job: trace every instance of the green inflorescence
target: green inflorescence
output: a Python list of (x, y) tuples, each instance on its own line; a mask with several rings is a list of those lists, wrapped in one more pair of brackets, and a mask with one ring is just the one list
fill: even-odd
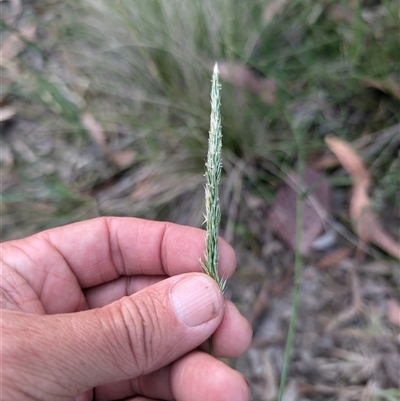
[(205, 215), (206, 231), (206, 241), (205, 262), (202, 263), (203, 271), (214, 279), (218, 284), (222, 292), (226, 289), (226, 280), (220, 277), (218, 271), (219, 250), (218, 249), (218, 234), (221, 215), (219, 201), (219, 186), (221, 175), (222, 164), (221, 160), (222, 140), (222, 134), (220, 108), (220, 94), (219, 73), (217, 64), (215, 64), (212, 78), (211, 101), (210, 132), (209, 130), (208, 150), (205, 175), (206, 181), (205, 193), (206, 211)]

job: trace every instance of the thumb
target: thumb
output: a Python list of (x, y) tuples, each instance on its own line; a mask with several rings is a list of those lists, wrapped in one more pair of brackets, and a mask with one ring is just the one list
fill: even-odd
[[(10, 371), (19, 371), (23, 378), (28, 376), (27, 384), (40, 383), (34, 388), (52, 395), (51, 400), (67, 396), (73, 397), (98, 385), (132, 378), (148, 373), (168, 364), (201, 344), (215, 331), (222, 319), (224, 300), (216, 283), (206, 275), (193, 273), (172, 277), (147, 288), (131, 296), (125, 297), (105, 307), (82, 312), (60, 315), (37, 316), (12, 312), (12, 321), (7, 323), (7, 314), (3, 314), (3, 335), (10, 332), (16, 348), (14, 358), (8, 351), (6, 360), (12, 365), (14, 361), (22, 358), (23, 363), (18, 364)], [(19, 333), (20, 341), (14, 334)], [(25, 393), (30, 389), (22, 388)]]

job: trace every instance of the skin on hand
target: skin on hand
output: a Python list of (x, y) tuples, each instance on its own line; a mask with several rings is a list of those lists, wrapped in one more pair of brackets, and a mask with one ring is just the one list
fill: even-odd
[[(7, 242), (1, 245), (1, 287), (2, 373), (2, 399), (35, 400), (112, 400), (131, 397), (136, 401), (154, 400), (199, 401), (248, 401), (249, 389), (243, 376), (209, 355), (196, 349), (207, 350), (207, 340), (212, 333), (215, 356), (221, 357), (236, 357), (245, 351), (251, 341), (251, 327), (230, 301), (224, 299), (215, 282), (201, 272), (199, 260), (203, 257), (205, 231), (164, 222), (155, 222), (132, 218), (105, 217), (82, 222), (46, 231), (25, 239)], [(234, 250), (220, 238), (220, 275), (227, 278), (234, 272), (236, 262)]]

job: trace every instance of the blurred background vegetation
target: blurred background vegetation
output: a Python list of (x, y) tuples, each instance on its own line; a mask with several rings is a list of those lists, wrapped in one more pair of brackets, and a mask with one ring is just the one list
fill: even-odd
[[(25, 1), (1, 1), (1, 116), (2, 240), (30, 235), (42, 229), (102, 215), (136, 216), (201, 226), (204, 208), (204, 171), (209, 123), (209, 98), (211, 70), (215, 61), (219, 62), (222, 82), (223, 150), (224, 170), (221, 187), (222, 235), (236, 247), (240, 264), (254, 268), (240, 268), (230, 294), (244, 312), (249, 311), (269, 267), (275, 276), (292, 263), (293, 256), (275, 235), (268, 217), (279, 188), (300, 162), (319, 174), (315, 181), (326, 180), (330, 191), (330, 216), (347, 234), (335, 242), (349, 241), (351, 250), (357, 246), (357, 237), (352, 228), (348, 210), (352, 181), (331, 155), (324, 141), (326, 134), (333, 134), (351, 144), (363, 158), (373, 183), (370, 195), (373, 207), (392, 236), (399, 241), (400, 140), (399, 135), (400, 97), (399, 2), (390, 0), (246, 0), (149, 0)], [(386, 273), (381, 291), (391, 294), (399, 288), (393, 272)], [(373, 247), (368, 251), (371, 259), (393, 263), (392, 257)], [(340, 399), (336, 395), (321, 392), (310, 399)], [(307, 251), (307, 260), (314, 261), (325, 254)], [(385, 375), (380, 387), (396, 387)], [(370, 391), (378, 399), (399, 399), (378, 395)], [(361, 399), (357, 393), (344, 399)], [(344, 378), (340, 385), (352, 384)], [(357, 384), (364, 388), (369, 380)]]
[[(3, 53), (2, 104), (15, 108), (19, 119), (3, 122), (4, 133), (24, 131), (21, 143), (11, 146), (6, 135), (3, 143), (6, 149), (3, 163), (11, 165), (15, 178), (4, 197), (3, 234), (6, 238), (97, 214), (141, 215), (150, 218), (165, 218), (197, 226), (202, 222), (203, 173), (209, 122), (210, 67), (216, 61), (222, 62), (227, 83), (223, 85), (224, 165), (226, 173), (222, 193), (226, 221), (230, 203), (239, 202), (243, 207), (243, 192), (260, 195), (270, 204), (282, 175), (296, 164), (299, 148), (294, 131), (304, 131), (304, 150), (309, 160), (325, 150), (324, 135), (333, 133), (350, 141), (392, 126), (399, 120), (399, 61), (398, 4), (394, 1), (277, 1), (254, 0), (243, 2), (233, 0), (207, 1), (121, 1), (78, 2), (36, 1), (21, 9), (24, 15), (16, 19), (3, 2), (3, 45), (14, 48), (10, 55)], [(395, 130), (368, 154), (366, 160), (376, 183), (376, 204), (382, 210), (398, 204), (398, 143)], [(93, 117), (85, 127), (81, 118), (89, 111)], [(333, 185), (350, 185), (340, 180)]]

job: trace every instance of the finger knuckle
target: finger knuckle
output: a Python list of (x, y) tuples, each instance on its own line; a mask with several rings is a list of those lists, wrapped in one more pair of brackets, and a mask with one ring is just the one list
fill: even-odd
[(141, 370), (138, 374), (143, 374), (151, 368), (151, 363), (155, 358), (159, 351), (162, 340), (163, 333), (160, 327), (158, 313), (159, 309), (154, 300), (148, 297), (139, 301), (134, 301), (131, 297), (127, 297), (118, 302), (122, 336), (124, 343), (124, 347), (131, 356), (131, 360), (135, 367)]

